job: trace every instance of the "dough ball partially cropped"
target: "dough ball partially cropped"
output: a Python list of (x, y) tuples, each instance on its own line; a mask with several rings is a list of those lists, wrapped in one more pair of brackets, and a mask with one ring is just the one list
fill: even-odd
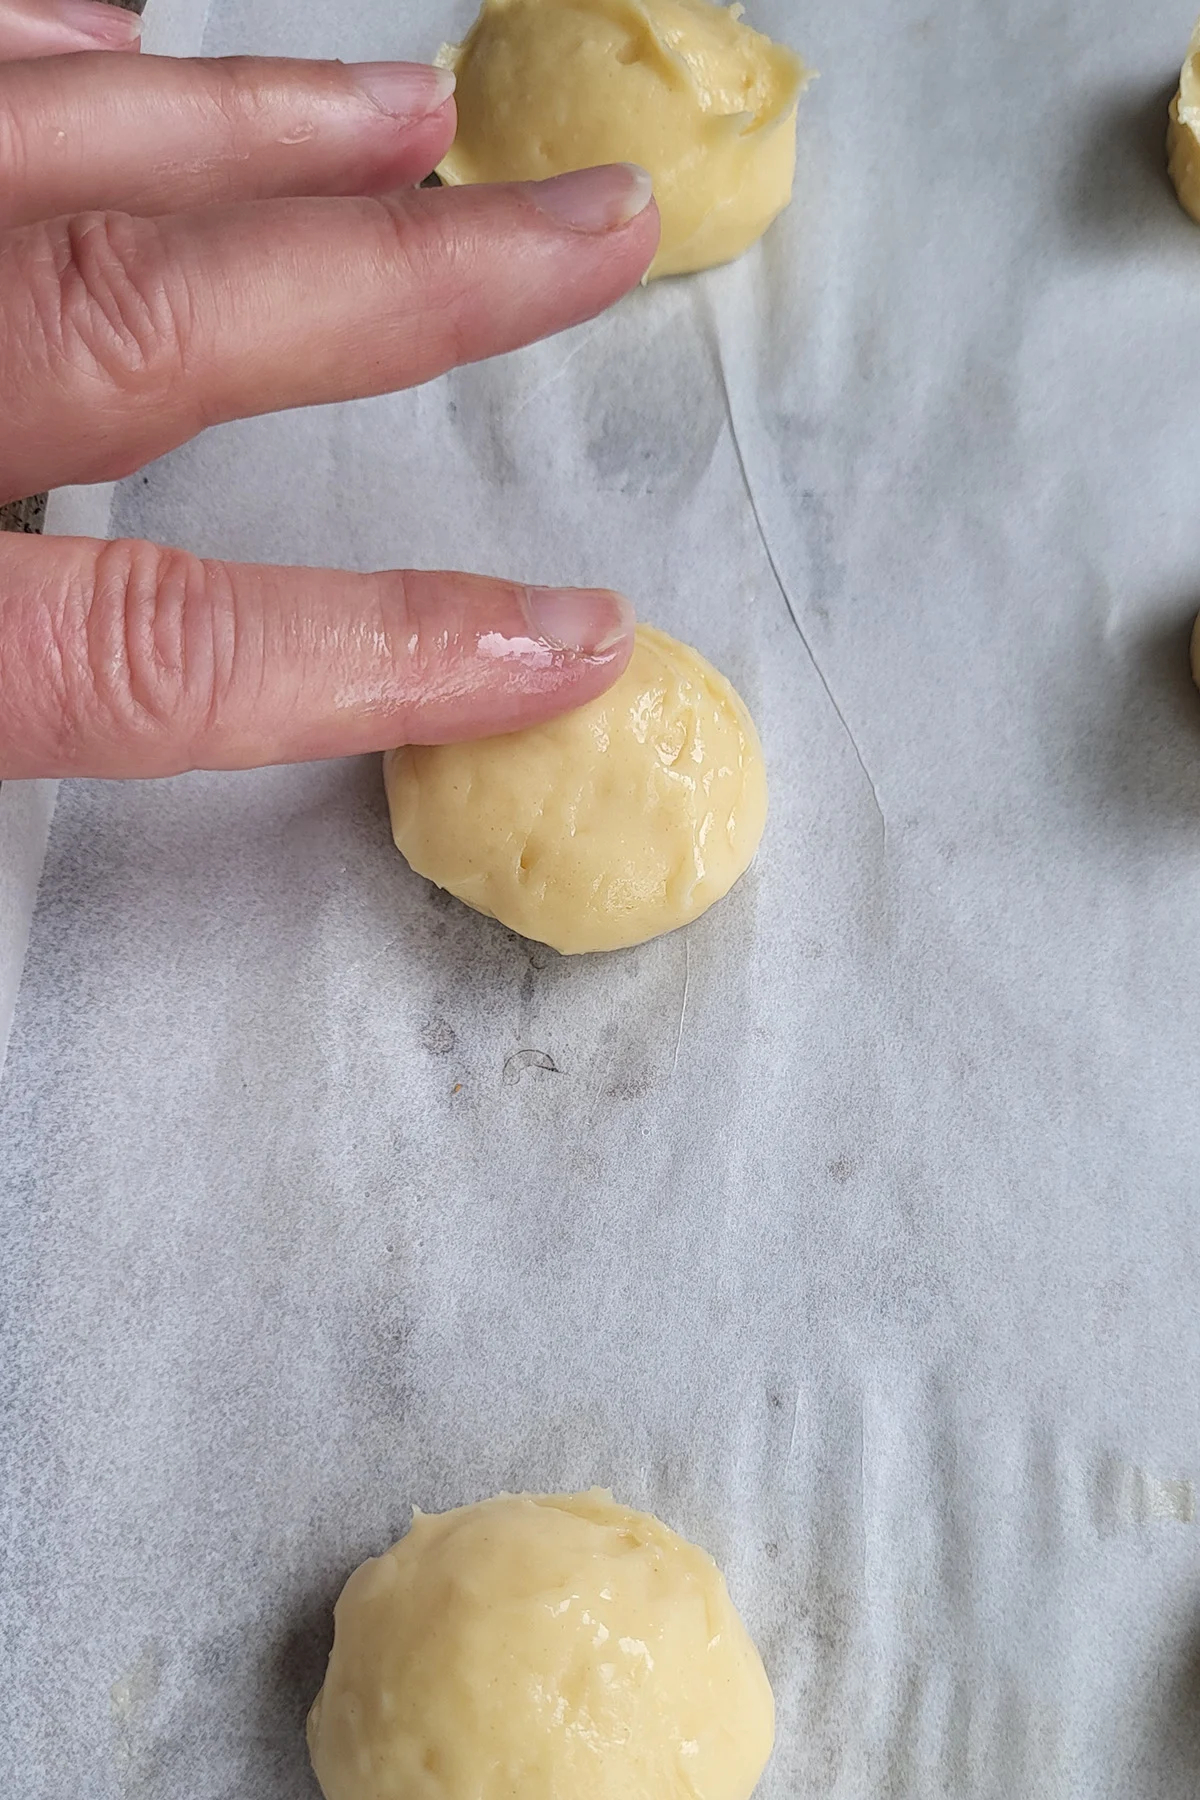
[(335, 1608), (335, 1636), (324, 1684), (308, 1717), (311, 1760), (326, 1800), (678, 1800), (748, 1800), (770, 1753), (774, 1730), (774, 1700), (761, 1662), (712, 1559), (652, 1517), (619, 1506), (606, 1491), (571, 1495), (506, 1496), (438, 1515), (416, 1515), (408, 1536), (351, 1575)]
[(735, 690), (697, 651), (643, 625), (626, 671), (606, 694), (573, 712), (526, 731), (460, 744), (406, 747), (387, 753), (384, 770), (394, 841), (413, 869), (477, 910), (566, 954), (627, 947), (684, 925), (726, 894), (755, 855), (766, 817), (766, 777), (755, 727)]
[(445, 46), (438, 59), (457, 73), (458, 138), (437, 172), (450, 184), (545, 177), (596, 164), (633, 161), (650, 171), (662, 224), (660, 247), (649, 274), (655, 276), (693, 271), (729, 261), (753, 244), (790, 199), (794, 174), (796, 103), (808, 77), (800, 57), (741, 23), (742, 8), (695, 0), (487, 0), (462, 46)]
[(1170, 106), (1167, 144), (1169, 171), (1181, 204), (1193, 219), (1200, 223), (1200, 23), (1197, 23), (1181, 73), (1180, 86)]

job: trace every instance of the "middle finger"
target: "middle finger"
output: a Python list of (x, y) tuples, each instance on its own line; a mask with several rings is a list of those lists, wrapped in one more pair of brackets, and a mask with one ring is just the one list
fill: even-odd
[(212, 203), (302, 195), (376, 194), (417, 183), (427, 175), (454, 138), (453, 80), (446, 71), (405, 63), (347, 65), (278, 59), (183, 60), (148, 56), (121, 58), (96, 52), (0, 65), (0, 230), (81, 210), (114, 208), (152, 216)]
[(382, 198), (293, 198), (194, 211), (159, 220), (93, 212), (0, 236), (0, 383), (6, 415), (0, 437), (0, 495), (120, 475), (218, 420), (375, 394), (426, 381), (456, 364), (496, 355), (593, 316), (638, 282), (658, 243), (658, 220), (645, 171), (621, 165), (581, 171), (541, 183), (411, 190)]

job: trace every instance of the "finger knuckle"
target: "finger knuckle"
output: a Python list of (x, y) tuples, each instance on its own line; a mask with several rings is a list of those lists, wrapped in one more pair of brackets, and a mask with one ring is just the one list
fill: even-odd
[(189, 765), (190, 753), (221, 703), (234, 658), (233, 610), (222, 568), (180, 550), (132, 540), (115, 540), (99, 552), (83, 621), (84, 657), (92, 709), (102, 730), (124, 745), (140, 741), (154, 749), (156, 767), (167, 749), (181, 768)]
[(193, 335), (188, 286), (172, 263), (156, 224), (117, 212), (79, 214), (60, 223), (53, 281), (40, 284), (38, 316), (45, 341), (54, 359), (132, 395), (148, 397), (186, 376), (189, 346)]
[(373, 634), (385, 667), (411, 669), (420, 680), (421, 670), (432, 662), (434, 630), (421, 617), (410, 592), (410, 576), (402, 570), (390, 570), (373, 576), (374, 598)]
[(209, 137), (214, 163), (242, 160), (256, 151), (273, 125), (274, 92), (265, 82), (261, 59), (230, 57), (200, 61), (192, 65), (199, 92), (203, 94), (205, 127)]
[(432, 359), (449, 365), (472, 359), (469, 333), (463, 327), (479, 305), (477, 248), (467, 232), (433, 224), (434, 216), (417, 194), (404, 193), (381, 196), (364, 202), (379, 232), (383, 255), (394, 278), (398, 270), (397, 292), (406, 297), (409, 312), (418, 319)]

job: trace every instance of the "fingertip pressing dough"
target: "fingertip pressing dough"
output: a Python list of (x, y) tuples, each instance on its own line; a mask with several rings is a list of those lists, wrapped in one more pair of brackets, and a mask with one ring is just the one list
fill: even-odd
[(1168, 135), (1168, 168), (1180, 202), (1193, 219), (1200, 224), (1200, 23), (1191, 40), (1181, 74), (1179, 88), (1170, 105)]
[(660, 247), (648, 274), (652, 277), (693, 271), (732, 260), (754, 243), (791, 198), (794, 173), (796, 105), (809, 74), (799, 56), (741, 22), (742, 7), (703, 0), (483, 0), (482, 10), (462, 45), (443, 47), (438, 60), (457, 74), (458, 137), (437, 172), (446, 183), (539, 179), (591, 165), (627, 161), (650, 171), (661, 219)]
[(607, 1491), (555, 1496), (507, 1495), (438, 1515), (416, 1515), (407, 1537), (351, 1575), (336, 1605), (334, 1642), (324, 1682), (308, 1718), (309, 1754), (326, 1800), (702, 1800), (748, 1800), (773, 1746), (775, 1706), (764, 1669), (712, 1559), (656, 1519), (618, 1505)]
[(529, 730), (461, 744), (404, 747), (386, 754), (384, 772), (394, 841), (413, 869), (477, 910), (565, 954), (618, 949), (685, 925), (724, 895), (750, 864), (762, 835), (767, 805), (766, 775), (755, 726), (737, 692), (697, 651), (654, 629), (641, 626), (627, 670), (608, 692), (583, 707)]

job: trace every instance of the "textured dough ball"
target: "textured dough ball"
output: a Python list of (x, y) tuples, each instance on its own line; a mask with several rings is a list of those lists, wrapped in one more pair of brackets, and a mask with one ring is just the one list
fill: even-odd
[(712, 1559), (652, 1517), (619, 1506), (606, 1491), (571, 1496), (506, 1496), (431, 1517), (417, 1514), (407, 1537), (351, 1575), (335, 1608), (335, 1636), (324, 1684), (308, 1717), (311, 1760), (326, 1800), (675, 1800), (747, 1800), (771, 1751), (774, 1726), (773, 1697), (761, 1662)]
[(1168, 167), (1181, 204), (1194, 220), (1200, 223), (1200, 23), (1191, 40), (1181, 74), (1179, 90), (1170, 105), (1168, 135)]
[(607, 693), (577, 710), (530, 730), (462, 744), (408, 747), (387, 753), (384, 769), (394, 840), (414, 870), (515, 931), (569, 954), (630, 946), (688, 923), (726, 893), (754, 858), (766, 816), (766, 779), (757, 735), (745, 706), (730, 684), (694, 650), (653, 629), (639, 626), (630, 665)]
[(795, 166), (795, 105), (808, 76), (800, 57), (741, 23), (741, 6), (716, 6), (708, 0), (487, 0), (462, 46), (445, 46), (438, 59), (457, 73), (458, 138), (437, 172), (449, 184), (541, 178), (596, 164), (633, 161), (651, 172), (663, 233), (650, 276), (688, 272), (729, 261), (755, 242), (790, 199)]

